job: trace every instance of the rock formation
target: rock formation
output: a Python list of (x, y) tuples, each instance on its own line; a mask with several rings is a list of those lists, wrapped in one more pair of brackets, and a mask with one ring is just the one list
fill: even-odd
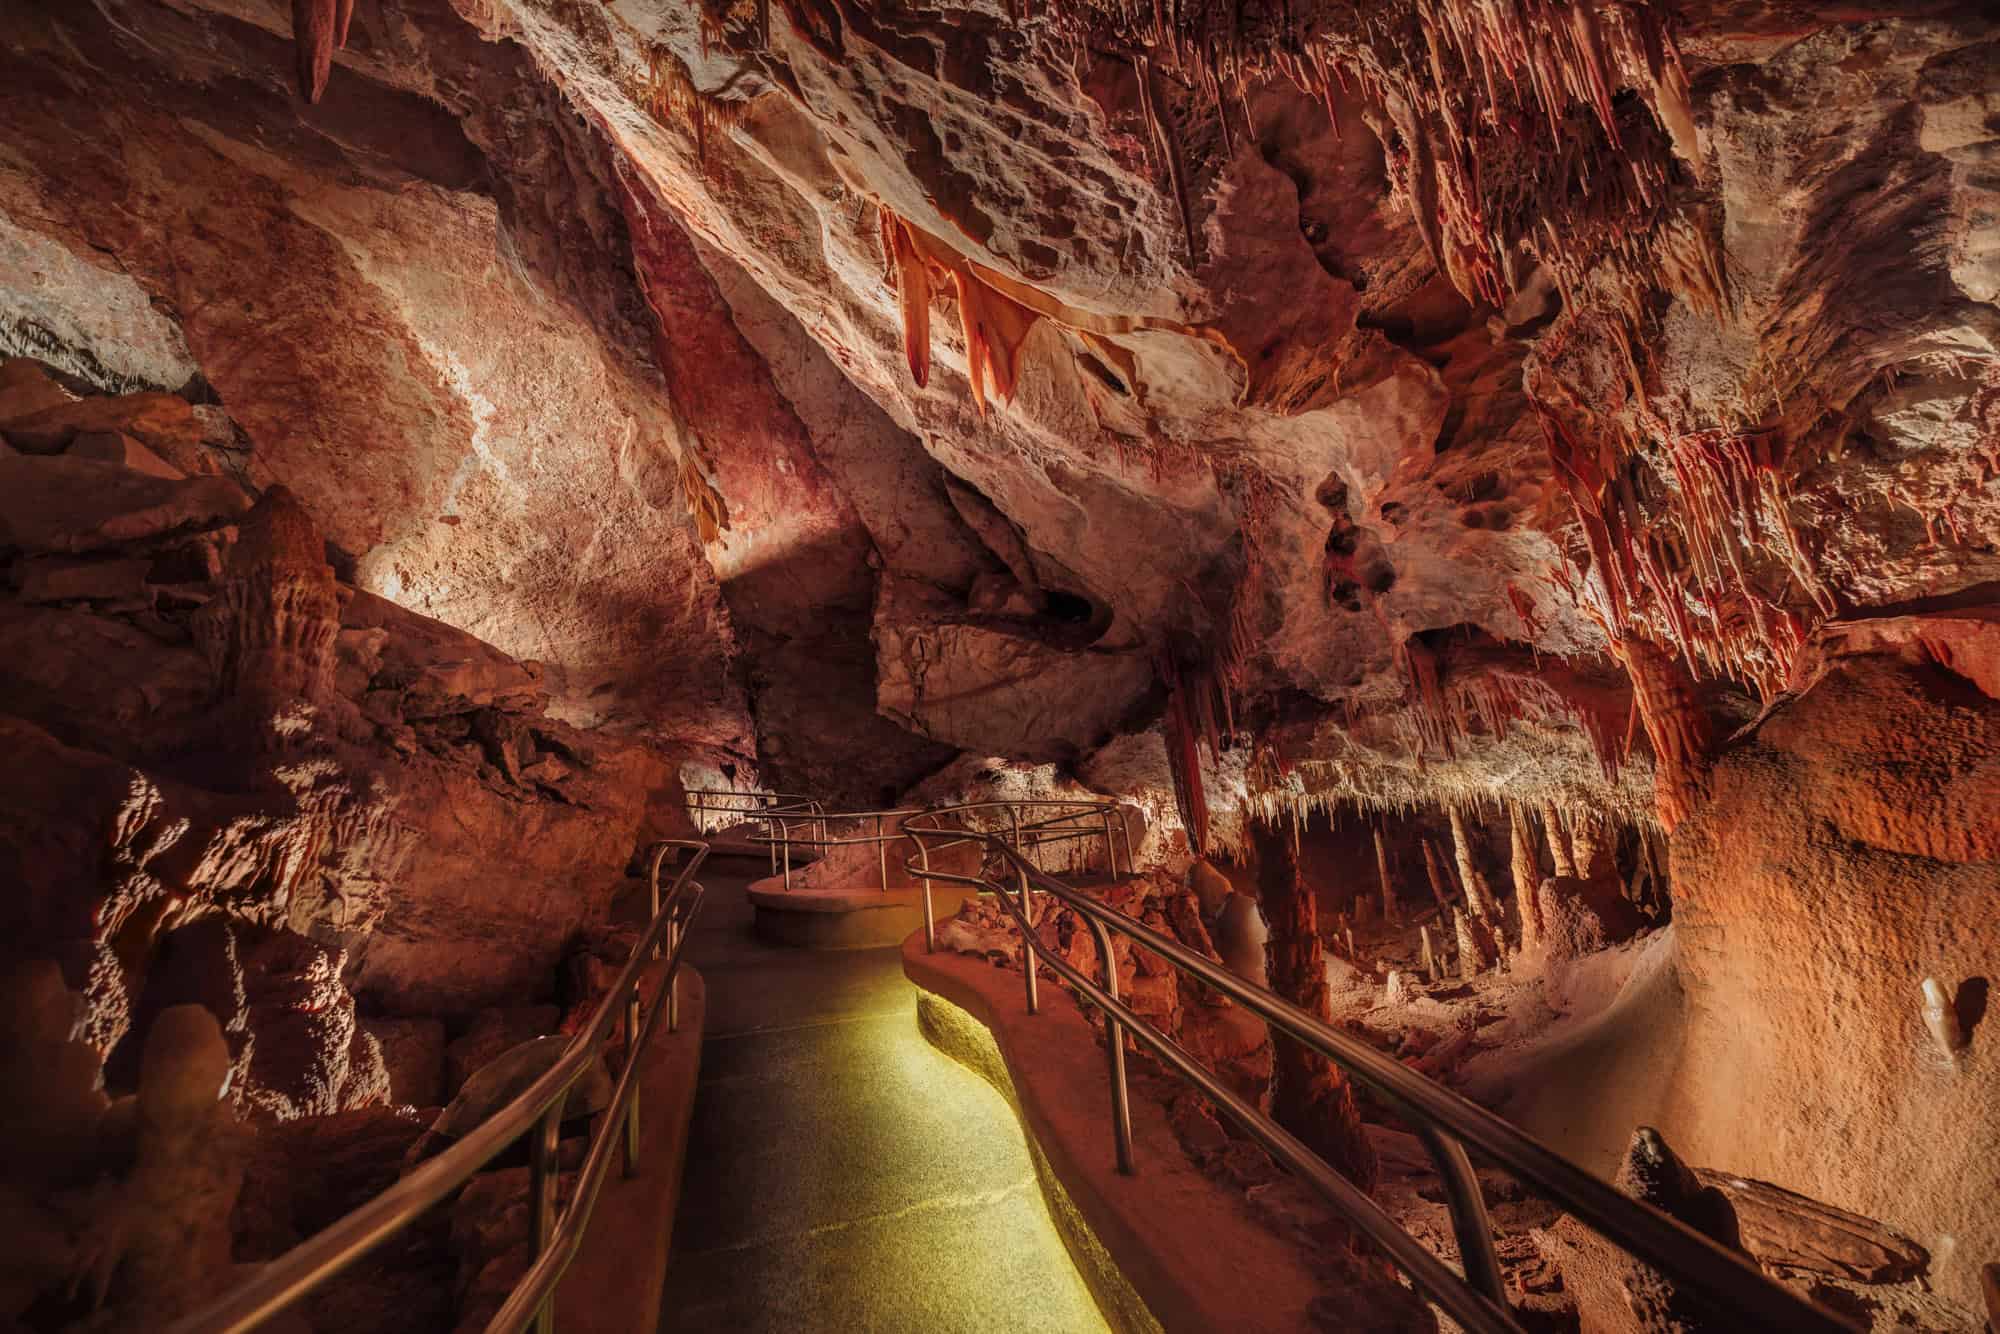
[[(20, 975), (15, 1060), (49, 1062), (48, 1095), (10, 1110), (55, 1147), (0, 1195), (23, 1237), (0, 1317), (29, 1310), (76, 1262), (74, 1230), (50, 1201), (97, 1157), (96, 1122), (139, 1093), (158, 1026), (198, 1006), (218, 1025), (234, 1115), (273, 1161), (318, 1135), (387, 1143), (395, 1106), (441, 1101), (546, 1006), (580, 1003), (637, 849), (686, 825), (685, 790), (809, 794), (837, 810), (1076, 795), (1116, 798), (1131, 859), (1107, 894), (1435, 1075), (1470, 1080), (1607, 1175), (1641, 1123), (1702, 1165), (1901, 1232), (1940, 1302), (1970, 1312), (2000, 1241), (1988, 1216), (2000, 734), (2000, 20), (1973, 0), (1822, 6), (1783, 0), (1324, 0), (1161, 6), (694, 0), (17, 0), (0, 21), (0, 963)], [(1134, 998), (1365, 1176), (1357, 1108), (1327, 1073), (1149, 959), (1130, 959)], [(1020, 964), (1005, 923), (971, 914), (948, 929), (961, 947)], [(1033, 927), (1081, 963), (1089, 933), (1040, 907)], [(255, 1186), (238, 1212), (286, 1216), (282, 1191)], [(1102, 867), (1052, 850), (1052, 873)]]

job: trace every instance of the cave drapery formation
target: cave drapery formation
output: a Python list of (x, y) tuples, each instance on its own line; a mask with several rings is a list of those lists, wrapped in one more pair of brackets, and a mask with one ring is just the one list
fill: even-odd
[[(338, 1121), (358, 1163), (414, 1141), (386, 1105), (443, 1103), (487, 1060), (586, 1012), (622, 942), (610, 901), (643, 841), (688, 830), (687, 790), (798, 791), (852, 809), (989, 797), (1110, 796), (1134, 812), (1134, 913), (1506, 1112), (1635, 1193), (1729, 1194), (1741, 1243), (1772, 1273), (1906, 1328), (1973, 1329), (1983, 1266), (2000, 1260), (1991, 1196), (2000, 1073), (1984, 999), (2000, 946), (2000, 22), (1970, 0), (1819, 5), (1790, 0), (939, 0), (17, 0), (0, 16), (0, 602), (9, 1069), (56, 1072), (11, 1115), (60, 1148), (5, 1168), (0, 1205), (44, 1245), (0, 1291), (0, 1318), (52, 1329), (107, 1316), (46, 1295), (88, 1271), (105, 1312), (184, 1309), (320, 1217), (281, 1166)], [(1315, 1055), (1245, 1033), (1217, 998), (1120, 956), (1142, 1007), (1356, 1179), (1396, 1199), (1398, 1162), (1375, 1108)], [(1533, 1301), (1662, 1328), (1585, 1230), (1524, 1215), (1504, 1262)], [(1173, 1125), (1211, 1177), (1242, 1176), (1205, 1113), (1174, 1103)], [(483, 1255), (459, 1253), (431, 1326), (470, 1321)], [(109, 1188), (136, 1222), (88, 1254), (73, 1232)], [(968, 909), (952, 939), (1016, 968), (999, 916)], [(1074, 920), (1041, 927), (1095, 968)]]

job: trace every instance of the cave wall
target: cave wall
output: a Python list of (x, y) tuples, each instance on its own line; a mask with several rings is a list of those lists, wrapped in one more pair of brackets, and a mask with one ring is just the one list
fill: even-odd
[[(2000, 1050), (1985, 1002), (2000, 944), (2000, 699), (1940, 665), (1869, 656), (1851, 660), (1771, 718), (1716, 765), (1713, 802), (1696, 810), (1672, 838), (1679, 979), (1687, 1014), (1657, 1124), (1694, 1161), (1788, 1187), (1891, 1224), (1929, 1248), (1941, 1290), (1975, 1303), (1978, 1267), (2000, 1252), (2000, 1222), (1990, 1204), (2000, 1133), (1991, 1111), (2000, 1097)], [(1968, 1046), (1948, 1054), (1926, 1028), (1923, 979), (1939, 979), (1958, 1010)]]

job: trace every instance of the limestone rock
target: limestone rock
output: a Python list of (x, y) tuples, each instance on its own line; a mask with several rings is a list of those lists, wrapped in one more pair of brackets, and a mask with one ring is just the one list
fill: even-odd
[[(454, 1137), (465, 1135), (526, 1089), (560, 1060), (570, 1040), (563, 1034), (534, 1038), (506, 1050), (471, 1075), (431, 1128), (437, 1134)], [(563, 1114), (564, 1119), (577, 1119), (608, 1107), (614, 1084), (601, 1059), (592, 1063), (569, 1091)]]
[(5, 427), (46, 410), (63, 407), (77, 398), (50, 376), (42, 364), (26, 357), (10, 357), (0, 361), (0, 435), (4, 435)]
[(1141, 655), (1064, 647), (1040, 633), (1025, 633), (1002, 625), (913, 617), (906, 600), (885, 600), (877, 612), (878, 706), (884, 715), (921, 734), (957, 747), (1040, 760), (1064, 759), (1107, 739), (1152, 679), (1152, 667)]
[(1253, 896), (1233, 893), (1220, 912), (1213, 933), (1216, 949), (1226, 966), (1244, 980), (1258, 986), (1265, 985), (1266, 947), (1269, 931)]
[(140, 441), (122, 431), (84, 431), (76, 435), (65, 452), (70, 457), (91, 459), (115, 464), (157, 477), (178, 480), (187, 476), (184, 472), (166, 461)]
[(360, 1028), (374, 1038), (380, 1049), (389, 1084), (390, 1099), (395, 1103), (426, 1107), (442, 1105), (445, 1100), (445, 1026), (438, 1018), (361, 1018)]
[(175, 481), (89, 458), (22, 456), (0, 457), (0, 546), (35, 552), (74, 553), (94, 551), (157, 538), (167, 534), (222, 526), (250, 508), (249, 500), (235, 483), (216, 476)]
[(555, 1033), (562, 1017), (559, 1007), (553, 1005), (530, 1005), (481, 1010), (465, 1034), (449, 1043), (445, 1050), (445, 1091), (455, 1097), (474, 1073), (489, 1066), (507, 1052), (535, 1039)]
[(170, 394), (143, 393), (118, 396), (95, 396), (72, 399), (0, 422), (0, 433), (25, 454), (56, 454), (81, 436), (102, 433), (120, 433), (136, 438), (142, 445), (152, 441), (176, 442), (200, 439), (200, 431), (188, 401)]
[(1698, 1168), (1693, 1173), (1701, 1186), (1721, 1193), (1734, 1213), (1740, 1246), (1767, 1270), (1778, 1274), (1823, 1276), (1867, 1284), (1896, 1283), (1918, 1276), (1928, 1268), (1930, 1257), (1924, 1248), (1871, 1220), (1765, 1183)]

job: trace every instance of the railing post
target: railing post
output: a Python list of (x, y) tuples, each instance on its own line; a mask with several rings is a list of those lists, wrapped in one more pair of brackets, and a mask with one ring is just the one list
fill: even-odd
[(886, 853), (887, 845), (884, 839), (883, 815), (878, 812), (875, 816), (875, 828), (878, 851), (878, 868), (882, 891), (887, 892), (888, 888), (887, 857)]
[[(648, 919), (648, 926), (658, 919), (660, 908), (660, 889), (659, 880), (661, 864), (669, 848), (663, 844), (655, 849), (651, 862), (649, 877), (650, 912)], [(650, 953), (655, 962), (661, 957), (657, 942)]]
[[(629, 1178), (637, 1175), (640, 1150), (640, 1087), (635, 1075), (630, 1098), (624, 1113), (624, 1175)], [(634, 1064), (640, 1059), (639, 1034), (641, 1019), (641, 1007), (636, 985), (626, 1000), (627, 1061)]]
[[(1130, 1175), (1134, 1173), (1129, 1095), (1127, 1084), (1123, 1024), (1107, 1010), (1104, 1015), (1107, 1032), (1114, 1135), (1117, 1169), (1121, 1174)], [(1088, 917), (1097, 946), (1104, 973), (1104, 989), (1111, 1001), (1121, 1000), (1109, 929), (1095, 917)]]
[(1108, 877), (1112, 880), (1117, 880), (1119, 874), (1110, 813), (1107, 808), (1101, 812), (1106, 853)]
[(929, 876), (928, 845), (923, 838), (917, 836), (916, 840), (922, 865), (922, 892), (925, 929), (926, 953), (935, 953), (935, 935), (932, 881)]
[[(548, 1108), (537, 1128), (531, 1154), (531, 1181), (530, 1217), (534, 1255), (538, 1260), (547, 1250), (555, 1230), (559, 1163), (559, 1143), (561, 1116), (569, 1093), (565, 1093)], [(554, 1295), (551, 1291), (537, 1311), (535, 1321), (536, 1334), (554, 1334)]]
[(1023, 938), (1023, 959), (1026, 977), (1026, 1002), (1028, 1014), (1039, 1014), (1038, 987), (1037, 979), (1038, 965), (1036, 953), (1030, 939), (1033, 929), (1030, 913), (1030, 893), (1026, 870), (1017, 864), (1016, 868), (1018, 881), (1020, 912), (1019, 917)]
[(778, 822), (779, 830), (779, 837), (782, 847), (784, 886), (788, 892), (791, 888), (791, 861), (789, 837), (789, 822), (780, 818)]
[(1505, 1282), (1492, 1239), (1492, 1229), (1476, 1175), (1461, 1142), (1423, 1119), (1413, 1119), (1412, 1124), (1434, 1161), (1447, 1196), (1466, 1283), (1507, 1309)]
[[(679, 1012), (679, 964), (677, 958), (672, 965), (667, 987), (667, 1011), (668, 1029), (670, 1033), (678, 1032)], [(668, 946), (670, 951), (677, 952), (680, 945), (685, 925), (677, 911), (668, 928)]]

